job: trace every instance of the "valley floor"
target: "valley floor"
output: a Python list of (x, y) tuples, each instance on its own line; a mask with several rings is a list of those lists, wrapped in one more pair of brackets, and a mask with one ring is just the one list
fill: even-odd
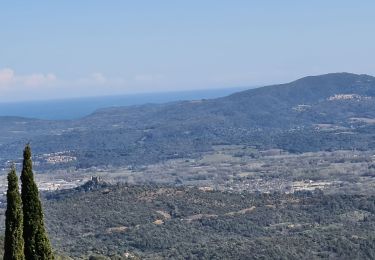
[[(61, 254), (77, 259), (87, 259), (89, 255), (104, 255), (116, 260), (126, 256), (145, 259), (247, 259), (252, 258), (307, 259), (318, 258), (341, 259), (374, 259), (375, 253), (375, 151), (342, 151), (292, 154), (279, 150), (259, 151), (251, 147), (241, 146), (216, 146), (214, 152), (206, 153), (195, 159), (178, 159), (141, 167), (111, 168), (93, 168), (76, 171), (58, 171), (36, 175), (39, 187), (42, 191), (47, 226), (54, 248)], [(95, 185), (77, 189), (93, 176), (101, 177)], [(0, 207), (0, 222), (4, 223), (4, 207)], [(0, 186), (1, 191), (5, 191), (6, 186)]]

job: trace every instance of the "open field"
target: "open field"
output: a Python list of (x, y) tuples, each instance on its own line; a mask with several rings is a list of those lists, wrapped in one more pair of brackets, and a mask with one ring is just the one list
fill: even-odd
[[(206, 153), (196, 159), (174, 159), (160, 163), (137, 167), (119, 167), (107, 168), (94, 167), (84, 170), (57, 170), (38, 175), (38, 165), (34, 166), (39, 187), (43, 191), (73, 188), (81, 185), (87, 181), (93, 176), (99, 176), (108, 183), (148, 184), (152, 183), (157, 184), (196, 186), (205, 189), (255, 192), (268, 193), (276, 191), (290, 193), (300, 190), (309, 190), (320, 189), (327, 193), (375, 194), (375, 151), (341, 151), (292, 154), (276, 149), (263, 151), (259, 151), (251, 147), (230, 145), (215, 146), (215, 151)], [(4, 193), (6, 189), (4, 174), (0, 178), (0, 193)]]
[(360, 152), (356, 151), (344, 151), (291, 154), (278, 150), (258, 151), (251, 147), (233, 146), (217, 146), (214, 152), (205, 154), (201, 157), (196, 159), (177, 159), (133, 169), (125, 168), (108, 169), (89, 172), (80, 172), (75, 176), (81, 176), (80, 180), (89, 178), (89, 175), (101, 176), (104, 180), (114, 183), (145, 184), (149, 183), (183, 185), (192, 185), (207, 189), (241, 191), (268, 193), (276, 191), (290, 193), (299, 190), (309, 190), (320, 189), (327, 193), (375, 194), (375, 151)]

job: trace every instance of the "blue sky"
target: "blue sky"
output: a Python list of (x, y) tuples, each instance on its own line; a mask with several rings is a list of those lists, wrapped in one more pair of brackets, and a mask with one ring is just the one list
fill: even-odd
[(375, 36), (373, 27), (375, 23), (375, 1), (358, 1), (305, 1), (197, 0), (177, 0), (97, 1), (93, 0), (71, 1), (16, 1), (0, 1), (0, 102), (22, 100), (104, 95), (177, 90), (219, 88), (262, 85), (290, 81), (303, 76), (342, 71), (375, 75)]

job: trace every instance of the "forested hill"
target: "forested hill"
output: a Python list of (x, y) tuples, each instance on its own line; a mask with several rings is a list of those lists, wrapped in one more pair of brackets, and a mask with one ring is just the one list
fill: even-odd
[(313, 123), (332, 122), (340, 121), (355, 116), (374, 116), (373, 97), (375, 97), (375, 78), (371, 76), (345, 73), (334, 73), (320, 76), (312, 76), (303, 78), (287, 84), (275, 85), (239, 92), (226, 97), (209, 100), (201, 100), (181, 102), (159, 105), (147, 105), (134, 107), (112, 108), (102, 109), (85, 119), (98, 121), (106, 117), (106, 122), (117, 122), (125, 120), (139, 119), (141, 124), (152, 122), (156, 124), (161, 122), (166, 123), (181, 120), (193, 124), (200, 120), (207, 120), (206, 126), (210, 123), (223, 123), (229, 126), (243, 126), (251, 128), (260, 127), (285, 128), (295, 125), (304, 125)]
[(319, 76), (310, 76), (302, 78), (287, 84), (275, 85), (236, 93), (229, 96), (228, 99), (241, 99), (239, 98), (247, 99), (255, 97), (264, 96), (272, 97), (280, 102), (282, 100), (289, 104), (314, 103), (324, 100), (338, 93), (345, 93), (350, 94), (355, 93), (367, 96), (375, 96), (375, 78), (368, 75), (360, 75), (348, 73), (332, 73)]
[(0, 117), (0, 160), (12, 158), (13, 154), (21, 154), (18, 150), (26, 142), (31, 141), (36, 154), (59, 152), (77, 159), (70, 162), (73, 166), (86, 168), (95, 165), (115, 165), (146, 164), (172, 158), (193, 157), (204, 151), (209, 151), (215, 144), (237, 144), (255, 146), (260, 149), (279, 148), (294, 152), (340, 149), (375, 149), (374, 137), (375, 109), (375, 77), (345, 73), (335, 73), (318, 76), (306, 77), (290, 83), (259, 88), (236, 93), (226, 97), (216, 99), (187, 101), (162, 104), (151, 104), (127, 107), (118, 107), (101, 109), (92, 114), (79, 120), (61, 121), (50, 121)]

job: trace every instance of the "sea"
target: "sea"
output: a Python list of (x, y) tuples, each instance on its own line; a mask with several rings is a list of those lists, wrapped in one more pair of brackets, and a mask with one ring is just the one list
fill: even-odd
[(247, 89), (242, 87), (240, 88), (212, 89), (208, 90), (195, 90), (187, 91), (165, 92), (138, 94), (121, 95), (113, 96), (87, 97), (66, 99), (34, 101), (12, 102), (0, 102), (0, 116), (12, 116), (43, 119), (50, 120), (68, 120), (81, 118), (90, 114), (101, 108), (109, 107), (128, 106), (154, 103), (156, 104), (187, 100), (210, 99), (227, 96), (233, 93)]

